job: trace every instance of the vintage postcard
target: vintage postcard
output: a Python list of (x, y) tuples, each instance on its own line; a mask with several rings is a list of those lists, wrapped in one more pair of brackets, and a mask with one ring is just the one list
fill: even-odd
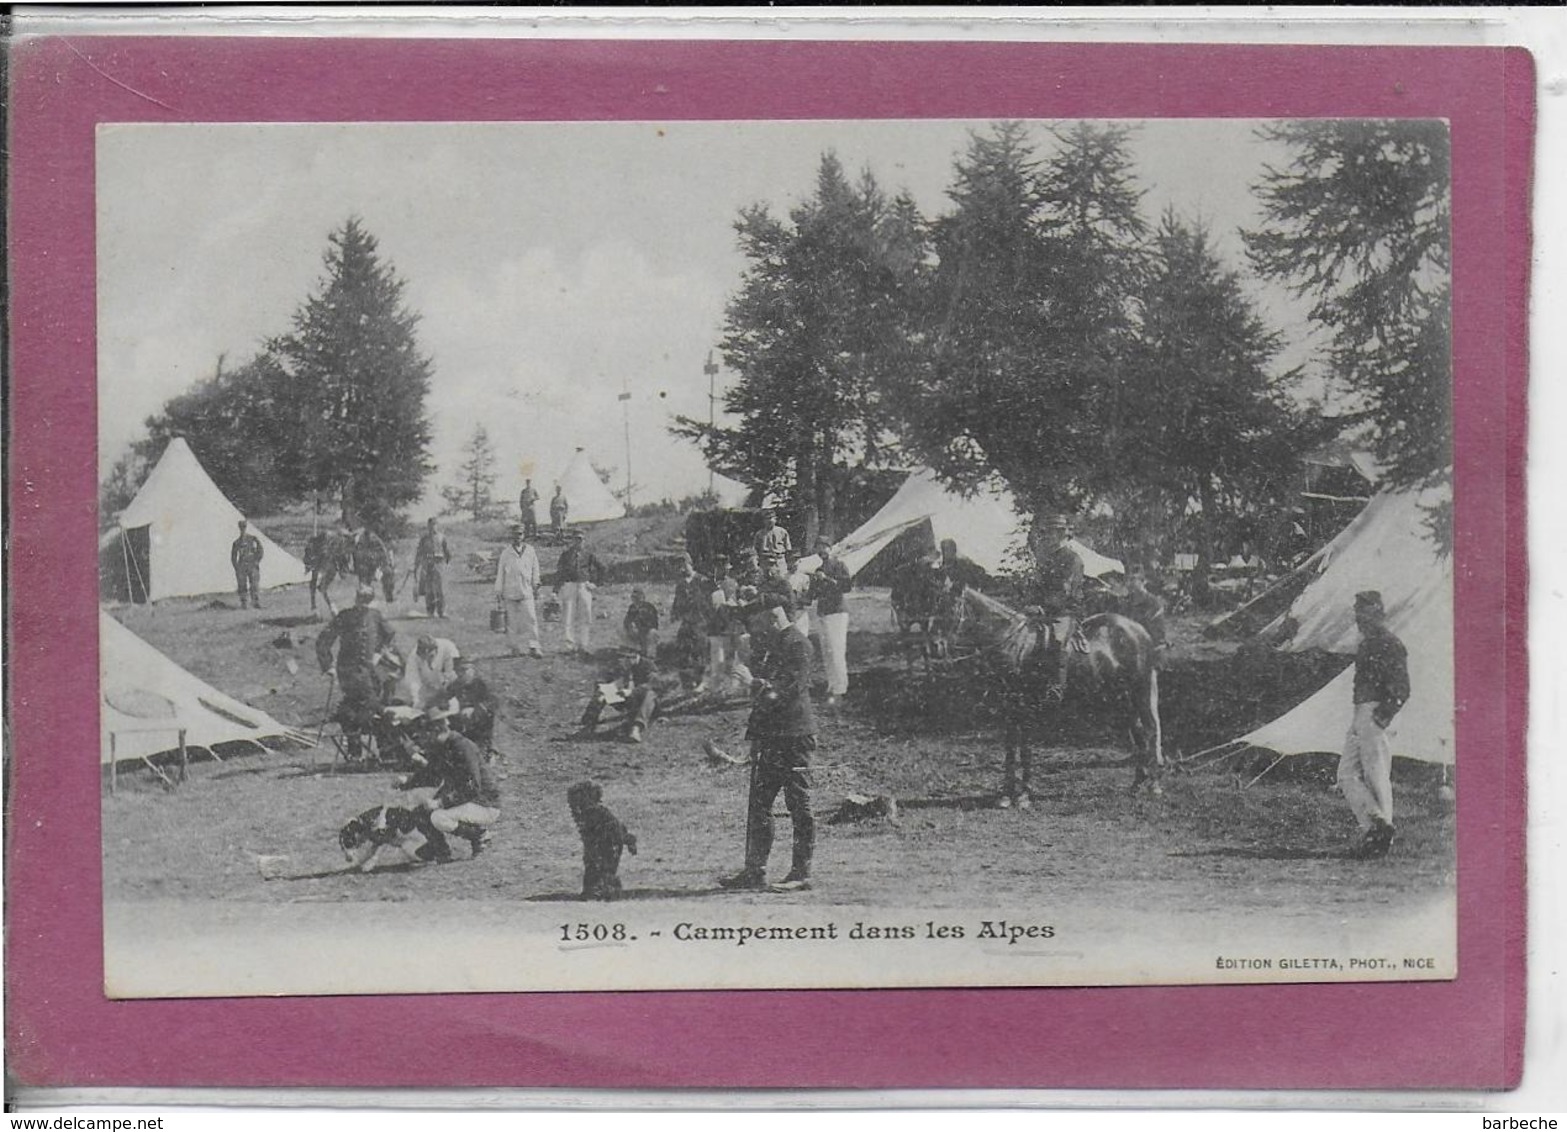
[[(96, 134), (100, 471), (114, 493), (103, 505), (104, 852), (105, 986), (111, 997), (419, 991), (1114, 984), (1452, 978), (1455, 968), (1448, 125), (1439, 120), (1136, 120), (102, 125)], [(1413, 345), (1361, 341), (1396, 302)], [(1375, 208), (1352, 262), (1337, 265), (1344, 228)], [(176, 706), (157, 732), (138, 700), (159, 691)], [(180, 729), (200, 755), (168, 783)], [(591, 817), (567, 803), (577, 782), (593, 782)]]
[[(1317, 984), (1347, 984), (1412, 1018), (1495, 994), (1521, 889), (1509, 841), (1470, 836), (1516, 805), (1523, 735), (1507, 676), (1515, 586), (1522, 357), (1502, 327), (1522, 318), (1516, 155), (1503, 129), (1526, 86), (1501, 52), (1366, 53), (856, 44), (469, 44), (144, 41), (145, 49), (44, 39), (15, 70), (23, 132), (57, 72), (115, 77), (112, 110), (79, 109), (53, 136), (79, 175), (65, 195), (27, 197), (69, 237), (63, 268), (34, 248), (76, 375), (49, 392), (38, 368), (61, 344), (23, 355), (13, 407), (39, 423), (69, 388), (81, 432), (47, 457), (66, 539), (74, 598), (23, 632), (82, 638), (69, 698), (100, 758), (69, 771), (84, 838), (31, 830), (102, 877), (68, 899), (95, 1001), (154, 1012), (229, 1009), (259, 1018), (328, 995), (344, 1022), (476, 991), (475, 1011), (615, 1011), (626, 996), (494, 992), (704, 992), (666, 1000), (718, 1010), (727, 991), (930, 993), (920, 1008), (966, 1010), (984, 996), (1080, 987), (1110, 1010), (1220, 1009), (1210, 992), (1287, 994), (1304, 1020), (1332, 1013)], [(330, 58), (380, 93), (326, 107), (274, 79)], [(1226, 96), (1204, 85), (1216, 70), (1293, 76), (1301, 97)], [(442, 76), (461, 57), (465, 83), (433, 98), (373, 76)], [(980, 85), (903, 88), (943, 59)], [(855, 59), (879, 76), (797, 100)], [(1169, 88), (1129, 97), (1117, 81), (1156, 65)], [(742, 90), (727, 80), (739, 60), (782, 81)], [(27, 431), (18, 456), (48, 452), (45, 435)]]

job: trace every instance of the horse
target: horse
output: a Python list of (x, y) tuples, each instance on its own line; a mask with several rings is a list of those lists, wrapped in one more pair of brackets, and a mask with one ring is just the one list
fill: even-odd
[(336, 616), (337, 609), (330, 596), (330, 587), (340, 577), (353, 575), (352, 562), (353, 542), (350, 536), (322, 531), (313, 534), (306, 544), (303, 561), (309, 573), (311, 611), (315, 614), (317, 593), (321, 595), (330, 616)]
[(925, 560), (909, 564), (894, 580), (890, 595), (892, 614), (901, 642), (907, 647), (912, 636), (916, 638), (928, 672), (931, 659), (950, 660), (951, 646), (961, 632), (966, 620), (966, 607), (963, 587), (952, 580), (943, 569)]
[[(1135, 749), (1132, 792), (1148, 781), (1152, 794), (1161, 794), (1160, 775), (1167, 764), (1163, 753), (1156, 647), (1147, 630), (1130, 618), (1114, 613), (1099, 613), (1082, 620), (1067, 646), (1068, 656), (1067, 703), (1088, 701), (1094, 693), (1122, 711)], [(973, 590), (967, 590), (968, 603), (1002, 625), (984, 652), (990, 675), (1000, 685), (1005, 737), (1005, 765), (1002, 807), (1031, 805), (1029, 729), (1036, 722), (1054, 658), (1047, 650), (1049, 627)]]

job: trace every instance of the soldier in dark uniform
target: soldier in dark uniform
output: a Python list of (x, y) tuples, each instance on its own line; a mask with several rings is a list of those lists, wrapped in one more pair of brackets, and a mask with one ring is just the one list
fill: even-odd
[(238, 523), (238, 536), (231, 546), (231, 564), (235, 573), (237, 590), (241, 609), (246, 608), (247, 598), (256, 608), (260, 609), (259, 592), (260, 564), (265, 551), (258, 537), (248, 532), (246, 520), (242, 519)]
[(1360, 828), (1360, 838), (1352, 853), (1357, 857), (1378, 858), (1387, 855), (1394, 838), (1391, 751), (1385, 731), (1410, 696), (1406, 646), (1387, 628), (1381, 593), (1375, 590), (1358, 593), (1354, 601), (1355, 620), (1362, 637), (1356, 655), (1353, 688), (1353, 717), (1337, 772), (1337, 782)]
[(452, 721), (452, 727), (487, 751), (493, 750), (493, 736), (498, 713), (498, 700), (482, 678), (477, 675), (473, 659), (460, 657), (455, 660), (456, 678), (440, 692), (440, 702), (456, 701), (458, 710)]
[(373, 587), (379, 578), (385, 601), (390, 605), (395, 595), (392, 557), (384, 541), (366, 527), (361, 527), (355, 531), (350, 552), (352, 568), (361, 584)]
[(438, 530), (436, 519), (430, 518), (417, 546), (414, 563), (416, 582), (416, 596), (424, 596), (427, 615), (434, 617), (445, 618), (443, 568), (452, 556), (445, 535)]
[[(339, 612), (317, 639), (316, 649), (318, 661), (324, 673), (335, 676), (343, 694), (336, 718), (343, 727), (349, 759), (357, 758), (361, 753), (361, 736), (370, 729), (382, 704), (381, 683), (377, 668), (377, 657), (393, 643), (394, 635), (378, 610), (371, 607), (375, 591), (368, 586), (361, 586), (357, 593), (355, 606)], [(332, 654), (334, 644), (337, 648), (335, 662)]]
[(706, 664), (706, 649), (707, 620), (712, 582), (696, 571), (688, 553), (683, 557), (681, 578), (677, 580), (671, 607), (671, 616), (678, 626), (676, 637), (677, 664), (683, 683), (688, 687), (700, 686)]
[(960, 592), (965, 588), (983, 592), (990, 579), (988, 572), (976, 563), (960, 554), (955, 539), (947, 538), (940, 542), (940, 570), (944, 575), (949, 586)]
[(535, 508), (539, 498), (538, 493), (532, 486), (531, 478), (525, 481), (525, 485), (519, 496), (519, 504), (521, 521), (526, 539), (533, 542), (537, 537), (537, 520)]
[(811, 753), (816, 748), (816, 727), (809, 696), (810, 658), (808, 642), (792, 629), (792, 608), (788, 597), (768, 592), (752, 620), (758, 646), (752, 687), (753, 705), (746, 736), (752, 743), (752, 770), (747, 807), (747, 830), (744, 868), (737, 874), (719, 879), (720, 886), (732, 889), (761, 889), (767, 887), (764, 873), (774, 838), (772, 806), (781, 789), (793, 826), (792, 867), (783, 881), (771, 886), (773, 891), (797, 891), (809, 888), (815, 829), (809, 795), (808, 771)]
[(1029, 586), (1029, 615), (1049, 626), (1051, 639), (1045, 666), (1050, 670), (1051, 682), (1046, 690), (1046, 698), (1058, 702), (1064, 698), (1068, 674), (1069, 644), (1080, 616), (1084, 576), (1083, 563), (1068, 544), (1069, 532), (1066, 516), (1048, 515), (1030, 532), (1029, 545), (1036, 565)]
[(608, 679), (597, 686), (580, 720), (583, 733), (591, 733), (597, 728), (606, 709), (613, 707), (621, 713), (623, 733), (628, 742), (642, 743), (657, 711), (678, 691), (678, 680), (673, 676), (659, 672), (652, 657), (639, 653), (629, 653), (622, 657), (616, 668), (606, 673)]
[(632, 592), (631, 601), (623, 621), (623, 631), (628, 643), (644, 656), (656, 657), (659, 643), (660, 616), (657, 607), (647, 600), (645, 590), (641, 587), (635, 587)]
[[(501, 798), (498, 783), (477, 744), (452, 728), (450, 710), (434, 707), (425, 714), (433, 730), (419, 743), (426, 765), (406, 778), (401, 785), (406, 789), (434, 786), (436, 791), (426, 805), (430, 811), (430, 824), (441, 834), (453, 834), (468, 841), (473, 857), (479, 856), (487, 844), (489, 827), (499, 818)], [(449, 860), (451, 852), (447, 849), (438, 859)]]
[(604, 569), (597, 557), (586, 547), (583, 531), (572, 531), (570, 544), (557, 560), (554, 578), (554, 591), (562, 603), (563, 638), (568, 651), (584, 653), (590, 651), (593, 614), (593, 595), (603, 579)]
[(1147, 587), (1146, 574), (1142, 565), (1134, 564), (1129, 570), (1126, 595), (1119, 601), (1119, 612), (1143, 626), (1147, 630), (1156, 650), (1166, 648), (1167, 630), (1165, 618), (1166, 608), (1164, 600)]

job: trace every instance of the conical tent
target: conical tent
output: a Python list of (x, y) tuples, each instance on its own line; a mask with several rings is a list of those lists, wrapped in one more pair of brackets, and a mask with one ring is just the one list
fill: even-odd
[[(130, 505), (117, 517), (116, 526), (100, 542), (100, 567), (106, 591), (138, 602), (235, 590), (235, 579), (229, 555), (242, 515), (214, 484), (183, 438), (172, 439)], [(265, 589), (306, 580), (305, 565), (252, 526), (263, 547), (259, 584)]]
[[(968, 498), (946, 487), (929, 468), (912, 472), (892, 498), (870, 519), (834, 546), (834, 556), (842, 560), (852, 574), (856, 576), (902, 535), (912, 530), (928, 530), (932, 550), (947, 538), (955, 541), (959, 554), (991, 573), (1003, 572), (1015, 550), (1024, 545), (1024, 527), (1009, 490), (996, 479)], [(1075, 539), (1068, 543), (1083, 562), (1085, 573), (1094, 577), (1125, 571), (1121, 562), (1099, 554)]]
[(272, 740), (310, 745), (308, 737), (198, 679), (100, 609), (100, 696), (101, 762), (134, 760), (177, 748), (180, 730), (184, 730), (187, 747), (211, 748), (221, 744), (245, 741), (263, 745)]
[[(1279, 647), (1289, 651), (1319, 650), (1352, 655), (1360, 641), (1353, 614), (1354, 595), (1364, 589), (1381, 592), (1389, 626), (1408, 651), (1411, 697), (1387, 732), (1394, 754), (1434, 763), (1452, 764), (1454, 751), (1452, 560), (1438, 545), (1428, 523), (1429, 512), (1452, 498), (1445, 485), (1383, 493), (1374, 498), (1351, 524), (1319, 553), (1319, 575), (1262, 634), (1270, 640), (1285, 635)], [(1353, 666), (1297, 707), (1234, 742), (1289, 754), (1341, 750), (1352, 710)]]
[[(1450, 605), (1445, 614), (1439, 602), (1434, 602), (1394, 630), (1408, 650), (1411, 697), (1389, 726), (1387, 734), (1393, 755), (1450, 766), (1454, 761), (1452, 620)], [(1269, 749), (1285, 755), (1342, 750), (1353, 708), (1353, 665), (1308, 699), (1279, 718), (1239, 738), (1239, 744)]]
[(556, 482), (568, 502), (568, 522), (572, 523), (600, 521), (625, 516), (625, 509), (595, 472), (585, 451), (579, 449)]

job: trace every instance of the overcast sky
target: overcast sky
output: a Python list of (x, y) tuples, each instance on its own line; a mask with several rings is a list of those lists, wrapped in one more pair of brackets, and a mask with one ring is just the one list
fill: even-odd
[[(578, 446), (624, 481), (627, 456), (619, 393), (630, 391), (630, 464), (638, 502), (693, 493), (707, 486), (707, 472), (694, 446), (669, 438), (665, 426), (676, 412), (706, 418), (708, 385), (701, 366), (718, 339), (725, 304), (746, 264), (735, 248), (733, 222), (740, 207), (766, 201), (779, 216), (811, 191), (820, 154), (833, 149), (851, 175), (868, 166), (887, 191), (908, 190), (928, 218), (945, 210), (954, 159), (980, 122), (386, 124), (306, 125), (115, 124), (98, 127), (100, 473), (107, 470), (165, 401), (212, 373), (219, 354), (231, 368), (252, 358), (267, 337), (288, 331), (292, 314), (321, 281), (328, 234), (357, 214), (406, 283), (406, 303), (421, 315), (419, 343), (435, 364), (431, 401), (438, 484), (446, 482), (475, 423), (485, 423), (500, 455), (498, 494), (514, 497), (524, 474), (547, 486)], [(1236, 228), (1258, 219), (1249, 187), (1278, 153), (1253, 138), (1254, 123), (1161, 121), (1138, 124), (1133, 146), (1150, 222), (1167, 206), (1209, 223), (1232, 267), (1243, 268)], [(1257, 297), (1281, 320), (1290, 308), (1276, 291), (1258, 286)], [(1289, 361), (1307, 356), (1299, 342)]]

